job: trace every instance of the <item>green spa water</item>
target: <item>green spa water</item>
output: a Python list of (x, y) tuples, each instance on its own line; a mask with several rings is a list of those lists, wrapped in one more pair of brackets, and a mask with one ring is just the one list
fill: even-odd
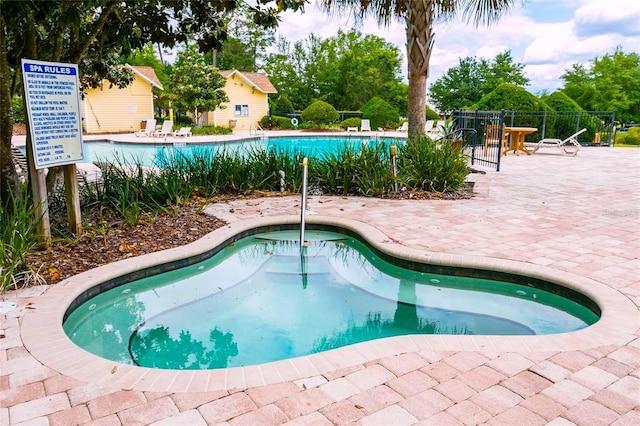
[(362, 242), (344, 235), (321, 231), (309, 231), (305, 234), (308, 245), (301, 254), (297, 231), (279, 231), (244, 238), (230, 245), (211, 258), (196, 264), (115, 287), (88, 300), (71, 312), (64, 323), (64, 330), (74, 343), (92, 353), (113, 361), (163, 369), (211, 369), (252, 365), (300, 356), (384, 337), (412, 334), (520, 335), (562, 333), (581, 329), (597, 321), (598, 315), (576, 302), (530, 286), (475, 278), (458, 277), (413, 271), (392, 265), (379, 258)]

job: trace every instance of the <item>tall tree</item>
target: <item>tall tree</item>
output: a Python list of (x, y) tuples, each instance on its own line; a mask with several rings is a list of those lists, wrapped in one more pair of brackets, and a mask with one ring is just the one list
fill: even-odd
[(167, 84), (168, 80), (166, 65), (157, 57), (153, 44), (149, 43), (140, 49), (135, 49), (131, 54), (124, 58), (124, 62), (134, 66), (145, 66), (152, 67), (156, 75), (163, 86)]
[(358, 31), (353, 30), (346, 32), (339, 30), (335, 36), (323, 40), (311, 33), (307, 39), (293, 45), (280, 38), (277, 52), (268, 56), (263, 67), (281, 96), (286, 94), (296, 109), (303, 109), (316, 100), (322, 100), (341, 110), (357, 110), (374, 96), (380, 96), (400, 110), (406, 112), (406, 84), (401, 81), (401, 54), (397, 47), (374, 35), (364, 35)]
[[(193, 38), (203, 52), (218, 49), (227, 36), (225, 16), (238, 7), (239, 2), (224, 0), (88, 0), (10, 1), (0, 0), (0, 23), (3, 35), (0, 39), (0, 78), (2, 82), (0, 94), (0, 106), (10, 105), (12, 90), (4, 90), (5, 82), (20, 82), (20, 58), (79, 64), (85, 85), (98, 85), (104, 77), (110, 79), (131, 78), (124, 73), (114, 73), (113, 62), (104, 59), (129, 54), (133, 48), (140, 48), (147, 43), (158, 43), (170, 47)], [(1, 116), (0, 149), (2, 156), (0, 173), (0, 203), (6, 205), (10, 195), (17, 186), (15, 173), (9, 171), (6, 153), (10, 151), (12, 132), (11, 116), (3, 107)], [(287, 9), (298, 10), (303, 8), (307, 0), (259, 0), (249, 7), (254, 20), (258, 25), (269, 28), (277, 25), (279, 13)], [(18, 90), (20, 86), (16, 83), (9, 86), (14, 90)]]
[(625, 53), (619, 45), (610, 53), (606, 54), (601, 58), (595, 57), (589, 68), (580, 64), (573, 64), (571, 69), (566, 71), (562, 76), (565, 84), (563, 92), (573, 99), (583, 108), (587, 110), (615, 110), (617, 119), (624, 122), (635, 121), (640, 121), (640, 54), (634, 52)]
[(565, 83), (563, 91), (566, 94), (580, 105), (584, 110), (594, 110), (594, 99), (596, 95), (596, 92), (590, 71), (582, 64), (574, 63), (561, 77)]
[(323, 52), (334, 52), (333, 56), (326, 60), (330, 63), (323, 67), (325, 78), (331, 84), (323, 90), (328, 96), (327, 101), (339, 109), (348, 110), (357, 110), (374, 96), (379, 96), (402, 111), (406, 112), (406, 102), (401, 105), (395, 105), (399, 93), (404, 94), (401, 73), (401, 55), (399, 49), (394, 45), (375, 35), (364, 35), (358, 31), (352, 30), (346, 33), (340, 30), (337, 35), (322, 42)]
[(215, 52), (216, 58), (214, 64), (212, 57), (213, 51), (207, 54), (206, 59), (215, 66), (223, 70), (236, 69), (242, 71), (255, 72), (259, 70), (264, 62), (267, 49), (275, 43), (275, 31), (271, 28), (264, 28), (255, 22), (248, 6), (243, 2), (228, 18), (227, 29), (228, 36), (219, 51)]
[(449, 113), (454, 110), (461, 109), (472, 105), (481, 99), (483, 95), (479, 62), (473, 57), (468, 57), (460, 59), (458, 65), (448, 69), (443, 76), (436, 80), (429, 88), (429, 97), (438, 111), (445, 114)]
[(409, 138), (414, 140), (425, 127), (426, 86), (430, 58), (434, 41), (433, 25), (436, 19), (448, 19), (461, 12), (463, 18), (473, 22), (477, 25), (484, 23), (488, 24), (498, 19), (502, 13), (510, 8), (513, 3), (519, 0), (336, 0), (321, 0), (323, 5), (328, 12), (335, 9), (351, 11), (356, 19), (361, 21), (368, 16), (373, 16), (377, 19), (379, 24), (388, 26), (393, 18), (397, 18), (405, 21), (409, 85), (408, 104)]
[(184, 112), (191, 112), (197, 125), (201, 123), (201, 117), (204, 112), (214, 110), (229, 100), (224, 90), (225, 80), (215, 67), (206, 63), (203, 55), (199, 54), (195, 45), (187, 45), (185, 49), (179, 53), (175, 64), (172, 68), (169, 78), (169, 96), (176, 108)]
[(510, 83), (521, 87), (527, 85), (530, 80), (524, 76), (524, 64), (514, 62), (509, 50), (508, 50), (497, 55), (491, 60), (468, 57), (459, 60), (459, 64), (451, 68), (441, 77), (432, 84), (429, 89), (429, 96), (441, 113), (445, 113), (470, 106), (477, 102), (485, 95), (493, 91), (502, 83)]

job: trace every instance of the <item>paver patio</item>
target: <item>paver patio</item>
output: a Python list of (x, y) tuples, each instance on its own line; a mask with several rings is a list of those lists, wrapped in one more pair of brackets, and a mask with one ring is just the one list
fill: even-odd
[[(420, 350), (376, 358), (299, 379), (262, 386), (247, 386), (247, 380), (232, 380), (245, 386), (207, 392), (160, 392), (139, 390), (65, 376), (32, 356), (21, 340), (21, 326), (25, 317), (38, 310), (51, 288), (39, 287), (5, 294), (2, 299), (18, 303), (19, 307), (0, 317), (0, 424), (44, 425), (91, 424), (95, 425), (262, 424), (321, 425), (328, 424), (393, 425), (430, 424), (517, 424), (640, 425), (640, 295), (640, 149), (583, 148), (577, 157), (569, 158), (554, 153), (504, 157), (501, 173), (472, 174), (476, 195), (472, 200), (389, 200), (316, 196), (310, 198), (309, 217), (339, 217), (367, 223), (403, 246), (422, 251), (510, 260), (587, 277), (611, 288), (631, 300), (637, 309), (619, 325), (635, 330), (613, 345), (594, 341), (582, 349), (569, 351), (515, 347), (511, 350)], [(211, 206), (207, 211), (232, 223), (250, 219), (298, 214), (299, 196), (236, 201)]]

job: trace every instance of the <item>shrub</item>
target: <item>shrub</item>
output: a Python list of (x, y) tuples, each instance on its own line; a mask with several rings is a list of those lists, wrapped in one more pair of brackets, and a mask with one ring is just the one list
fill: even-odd
[[(518, 111), (530, 112), (531, 111), (546, 111), (548, 114), (545, 126), (546, 135), (555, 135), (555, 117), (554, 110), (543, 101), (523, 88), (517, 86), (509, 83), (503, 83), (471, 107), (471, 109), (480, 110), (489, 110), (496, 111), (501, 110), (512, 111), (516, 111), (513, 126), (530, 127), (534, 127), (539, 128), (537, 132), (528, 136), (533, 140), (541, 140), (543, 117), (541, 116), (526, 114), (517, 114)], [(507, 121), (509, 124), (509, 117)]]
[(32, 278), (38, 278), (37, 274), (30, 268), (27, 259), (27, 254), (37, 245), (36, 235), (37, 221), (35, 217), (35, 209), (29, 201), (29, 192), (26, 184), (21, 184), (20, 193), (9, 199), (7, 208), (0, 207), (0, 289), (3, 293), (12, 286), (16, 286), (20, 283), (28, 285)]
[(324, 193), (347, 195), (379, 196), (390, 192), (393, 187), (393, 177), (390, 169), (386, 147), (383, 143), (372, 146), (363, 143), (362, 146), (346, 145), (338, 150), (338, 152), (329, 154), (320, 158), (311, 160), (309, 180), (314, 187), (321, 188)]
[(361, 107), (361, 110), (363, 114), (362, 118), (370, 120), (372, 129), (383, 128), (396, 128), (399, 122), (399, 114), (396, 108), (381, 98), (379, 97), (374, 97)]
[(401, 183), (408, 188), (442, 192), (454, 192), (458, 190), (464, 185), (464, 181), (469, 172), (465, 155), (460, 148), (448, 143), (443, 144), (436, 142), (422, 134), (417, 140), (410, 141), (406, 144), (399, 146), (398, 151), (398, 177)]
[(318, 126), (331, 124), (337, 121), (339, 117), (338, 111), (331, 105), (323, 101), (316, 101), (303, 110), (301, 114), (301, 121)]
[(12, 112), (13, 114), (13, 119), (15, 123), (25, 123), (25, 117), (23, 99), (21, 96), (14, 96), (11, 101)]
[(228, 134), (232, 133), (232, 129), (228, 127), (224, 126), (203, 126), (201, 127), (193, 127), (191, 132), (195, 135), (203, 135), (224, 134)]
[(615, 143), (618, 144), (632, 145), (636, 145), (640, 146), (640, 127), (631, 127), (628, 131), (624, 132), (618, 132), (616, 135)]
[[(281, 129), (293, 129), (296, 127), (292, 123), (291, 118), (283, 116), (278, 116), (274, 115), (270, 117), (274, 128)], [(269, 115), (262, 117), (259, 123), (261, 127), (265, 129), (269, 129)]]
[(507, 83), (503, 83), (491, 92), (486, 95), (471, 108), (477, 110), (491, 110), (495, 111), (499, 110), (530, 111), (554, 111), (545, 102), (526, 90), (513, 84)]
[(358, 117), (353, 117), (346, 119), (341, 122), (340, 125), (341, 128), (346, 129), (349, 127), (360, 127), (362, 119)]
[(292, 103), (289, 98), (288, 95), (284, 94), (283, 95), (279, 97), (277, 102), (275, 106), (275, 112), (286, 113), (290, 113), (294, 112), (294, 108)]
[(581, 111), (583, 110), (574, 100), (567, 96), (564, 92), (560, 91), (556, 91), (551, 94), (542, 98), (545, 103), (555, 111)]
[(439, 120), (440, 118), (439, 114), (427, 105), (426, 108), (426, 119), (429, 120)]
[[(598, 120), (585, 112), (576, 102), (561, 91), (557, 91), (542, 99), (555, 111), (554, 137), (564, 139), (576, 132), (576, 129), (586, 128), (587, 132), (580, 138), (590, 141), (594, 140), (595, 135), (599, 127)], [(579, 124), (577, 122), (579, 116)]]

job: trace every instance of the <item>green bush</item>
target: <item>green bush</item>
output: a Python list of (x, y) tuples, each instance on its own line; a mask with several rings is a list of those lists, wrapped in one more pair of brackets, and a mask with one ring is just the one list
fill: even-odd
[(320, 158), (310, 159), (309, 180), (312, 187), (318, 187), (325, 193), (347, 195), (380, 196), (390, 192), (393, 187), (393, 176), (390, 169), (386, 146), (382, 144), (371, 146), (364, 144), (358, 149), (353, 145), (346, 145), (338, 150), (338, 152), (329, 154)]
[(564, 92), (560, 91), (556, 91), (551, 94), (542, 98), (545, 103), (555, 111), (581, 111), (583, 110), (574, 100), (567, 96)]
[(316, 126), (328, 125), (335, 122), (339, 119), (339, 113), (333, 106), (323, 101), (316, 101), (301, 112), (301, 121)]
[[(272, 122), (274, 128), (283, 130), (284, 129), (295, 129), (295, 127), (292, 123), (291, 118), (283, 116), (277, 116), (273, 115), (271, 118)], [(263, 116), (259, 122), (260, 126), (264, 129), (269, 129), (269, 116)]]
[(460, 190), (464, 184), (465, 179), (469, 172), (465, 155), (460, 148), (448, 143), (443, 144), (436, 142), (422, 134), (418, 139), (399, 146), (397, 163), (399, 180), (406, 188), (442, 192), (454, 192)]
[(616, 144), (635, 145), (640, 146), (640, 127), (631, 127), (628, 131), (624, 132), (617, 132), (615, 142)]
[[(598, 120), (586, 113), (576, 102), (561, 91), (557, 91), (543, 98), (546, 104), (556, 112), (553, 116), (554, 120), (553, 135), (558, 138), (564, 139), (575, 133), (577, 129), (587, 128), (587, 131), (580, 138), (583, 140), (593, 141), (599, 126)], [(579, 116), (579, 123), (577, 122)]]
[[(555, 122), (556, 116), (553, 109), (540, 99), (526, 90), (513, 84), (507, 83), (503, 83), (471, 107), (471, 109), (496, 111), (503, 110), (507, 110), (507, 123), (517, 126), (524, 127), (537, 127), (538, 131), (528, 136), (529, 140), (539, 141), (542, 137), (543, 119), (542, 115), (532, 115), (527, 113), (532, 111), (539, 112), (547, 112), (547, 116), (545, 126), (545, 135), (555, 135)], [(515, 111), (513, 124), (509, 115), (511, 111)], [(523, 114), (518, 114), (519, 111), (523, 111)]]
[(512, 110), (517, 111), (554, 111), (545, 102), (521, 87), (508, 83), (504, 83), (499, 85), (496, 89), (486, 95), (471, 108), (473, 110), (489, 110), (496, 111), (504, 109), (508, 111)]
[(427, 105), (426, 108), (426, 119), (429, 120), (438, 120), (440, 119), (440, 115), (435, 111), (432, 109)]
[(193, 127), (192, 130), (193, 135), (203, 135), (228, 134), (232, 133), (232, 129), (230, 127), (222, 126), (204, 126), (200, 127)]
[(362, 115), (362, 119), (370, 119), (371, 129), (386, 128), (397, 128), (399, 121), (399, 114), (396, 108), (381, 98), (379, 97), (374, 97), (361, 107)]
[(36, 237), (37, 221), (35, 217), (35, 209), (29, 201), (29, 192), (26, 184), (21, 184), (20, 192), (15, 198), (11, 198), (6, 209), (0, 206), (0, 290), (3, 292), (14, 286), (29, 284), (32, 278), (37, 278), (37, 274), (28, 266), (27, 255), (36, 245), (37, 241)]
[(360, 127), (362, 119), (358, 117), (353, 117), (346, 119), (341, 122), (340, 125), (341, 128), (346, 130), (349, 127)]
[(11, 101), (12, 112), (13, 114), (13, 119), (15, 123), (25, 123), (25, 116), (23, 100), (22, 96), (14, 96)]
[(284, 94), (283, 95), (279, 97), (275, 106), (275, 112), (284, 113), (292, 113), (294, 112), (294, 108), (292, 103), (289, 98), (288, 95)]

